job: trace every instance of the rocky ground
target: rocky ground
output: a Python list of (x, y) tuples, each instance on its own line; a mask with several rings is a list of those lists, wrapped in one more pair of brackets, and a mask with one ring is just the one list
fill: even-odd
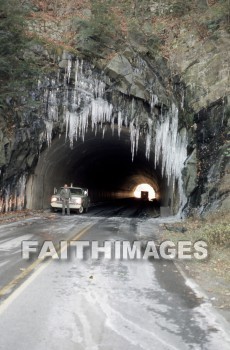
[(20, 211), (15, 211), (4, 213), (0, 213), (0, 225), (20, 221), (28, 218), (43, 217), (52, 218), (54, 214), (53, 215), (50, 211), (36, 210), (22, 210)]

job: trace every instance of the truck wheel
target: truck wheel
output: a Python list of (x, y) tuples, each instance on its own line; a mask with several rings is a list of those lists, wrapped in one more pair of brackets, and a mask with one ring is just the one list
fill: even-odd
[(78, 213), (81, 214), (83, 213), (84, 209), (82, 206), (78, 209)]

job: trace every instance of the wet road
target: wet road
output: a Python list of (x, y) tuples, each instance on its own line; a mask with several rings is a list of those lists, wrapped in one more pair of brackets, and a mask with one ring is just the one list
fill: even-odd
[(151, 240), (157, 236), (158, 223), (162, 220), (146, 218), (145, 209), (136, 204), (132, 206), (115, 206), (109, 204), (92, 208), (88, 214), (64, 216), (57, 214), (45, 219), (37, 218), (0, 226), (0, 350), (23, 350), (27, 349), (36, 350), (51, 349), (60, 350), (71, 349), (84, 350), (150, 350), (154, 349), (165, 350), (176, 349), (180, 350), (195, 349), (224, 350), (230, 349), (230, 344), (227, 339), (227, 325), (212, 309), (208, 301), (198, 298), (196, 294), (187, 284), (173, 262), (149, 259), (145, 260), (105, 259), (102, 253), (97, 260), (90, 257), (90, 249), (86, 249), (85, 259), (76, 259), (72, 252), (67, 260), (55, 260), (49, 259), (39, 263), (35, 256), (29, 261), (23, 260), (21, 254), (21, 240), (37, 240), (41, 243), (45, 240), (50, 240), (56, 244), (62, 240), (107, 241), (116, 241)]

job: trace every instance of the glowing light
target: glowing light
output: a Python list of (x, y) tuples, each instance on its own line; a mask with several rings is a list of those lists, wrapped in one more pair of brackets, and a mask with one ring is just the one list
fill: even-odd
[(156, 196), (155, 197), (155, 192), (153, 188), (148, 184), (141, 184), (139, 185), (135, 188), (134, 193), (135, 198), (141, 198), (141, 193), (142, 191), (147, 192), (148, 192), (148, 196), (149, 200), (151, 200), (155, 198)]

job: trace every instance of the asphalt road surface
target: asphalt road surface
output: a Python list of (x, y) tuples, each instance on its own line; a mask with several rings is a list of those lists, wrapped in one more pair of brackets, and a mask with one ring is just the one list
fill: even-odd
[(84, 250), (84, 259), (77, 259), (74, 251), (63, 246), (61, 251), (67, 260), (53, 259), (37, 260), (36, 252), (28, 261), (22, 258), (21, 242), (28, 240), (38, 241), (41, 246), (44, 241), (51, 241), (58, 247), (59, 242), (69, 240), (90, 242), (95, 241), (105, 242), (145, 240), (156, 239), (158, 223), (162, 220), (146, 218), (145, 210), (136, 204), (132, 206), (107, 204), (92, 208), (88, 214), (63, 216), (58, 213), (48, 218), (35, 218), (0, 226), (0, 350), (54, 350), (150, 350), (154, 349), (163, 350), (225, 350), (230, 349), (230, 343), (228, 337), (228, 325), (212, 308), (209, 301), (201, 298), (196, 290), (191, 287), (172, 261), (148, 259), (106, 259), (104, 254), (100, 254), (98, 259), (92, 259), (90, 248)]

